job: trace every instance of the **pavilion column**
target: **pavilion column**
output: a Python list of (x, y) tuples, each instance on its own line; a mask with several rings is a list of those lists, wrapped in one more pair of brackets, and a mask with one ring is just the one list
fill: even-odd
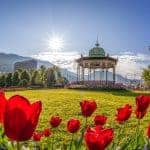
[(101, 81), (101, 69), (99, 69), (99, 81)]
[(87, 67), (88, 71), (88, 82), (90, 79), (90, 64), (88, 62), (88, 69)]
[(80, 72), (81, 68), (79, 65), (79, 71), (78, 75), (79, 73), (78, 80), (79, 82), (81, 78), (81, 70)]
[(104, 81), (105, 79), (104, 68), (102, 71), (102, 77)]
[(106, 85), (108, 82), (108, 68), (106, 68)]
[(89, 68), (89, 80), (91, 80), (91, 68)]
[(78, 73), (78, 81), (80, 81), (80, 65), (79, 67), (78, 70), (79, 68)]
[(82, 65), (82, 81), (84, 81), (84, 67)]
[(90, 72), (88, 67), (88, 82), (89, 80), (90, 76)]
[(113, 83), (115, 83), (115, 79), (116, 75), (115, 66), (113, 68)]
[(79, 64), (77, 64), (77, 83), (79, 80), (79, 71), (80, 67), (79, 69)]
[(95, 68), (94, 70), (94, 82), (95, 80)]

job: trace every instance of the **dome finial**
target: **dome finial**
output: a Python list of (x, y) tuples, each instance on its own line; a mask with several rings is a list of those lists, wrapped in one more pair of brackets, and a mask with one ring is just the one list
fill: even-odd
[(99, 47), (100, 43), (99, 45), (98, 38), (98, 34), (97, 36), (97, 40), (95, 45), (97, 46), (95, 47)]

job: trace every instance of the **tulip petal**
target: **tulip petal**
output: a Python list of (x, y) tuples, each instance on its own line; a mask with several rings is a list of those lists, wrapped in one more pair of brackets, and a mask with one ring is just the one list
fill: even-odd
[(7, 136), (8, 137), (13, 140), (19, 140), (22, 134), (22, 132), (26, 125), (27, 119), (28, 121), (27, 114), (29, 113), (30, 109), (29, 110), (30, 106), (29, 108), (30, 104), (29, 101), (25, 98), (21, 96), (17, 95), (12, 97), (11, 97), (7, 103), (6, 108), (4, 122), (4, 127), (5, 133)]
[(0, 91), (0, 123), (3, 123), (4, 119), (5, 106), (6, 106), (7, 101), (5, 97), (5, 93), (2, 91)]
[(29, 140), (31, 137), (34, 131), (38, 121), (39, 115), (41, 111), (41, 103), (40, 101), (32, 104), (32, 106), (27, 99), (21, 96), (17, 95), (15, 95), (8, 100), (6, 107), (4, 122), (4, 128), (6, 136), (12, 140), (21, 141)]
[(22, 139), (25, 140), (30, 139), (33, 133), (34, 132), (37, 125), (40, 113), (42, 109), (42, 105), (41, 101), (38, 101), (32, 104), (30, 109), (31, 109), (30, 117), (26, 124), (26, 125), (23, 131), (26, 131), (22, 133)]

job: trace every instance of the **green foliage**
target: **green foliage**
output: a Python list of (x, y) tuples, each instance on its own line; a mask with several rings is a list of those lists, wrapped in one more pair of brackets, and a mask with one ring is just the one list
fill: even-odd
[(42, 77), (40, 73), (40, 71), (36, 70), (35, 70), (31, 78), (31, 85), (42, 85), (43, 84)]
[[(22, 83), (25, 83), (27, 80), (28, 84), (26, 85), (31, 86), (29, 85), (33, 86), (50, 87), (52, 87), (56, 85), (62, 85), (62, 86), (68, 83), (67, 79), (65, 77), (61, 76), (60, 69), (56, 66), (55, 66), (51, 68), (46, 69), (46, 67), (45, 66), (41, 66), (40, 69), (34, 69), (27, 71), (28, 70), (19, 69), (12, 74), (13, 73), (5, 74), (0, 76), (0, 87), (4, 87), (4, 86), (8, 87), (13, 86), (20, 86), (25, 85)], [(26, 81), (22, 81), (22, 80), (26, 80)]]
[(17, 69), (16, 72), (17, 70), (20, 75), (23, 71), (23, 69)]
[(5, 83), (6, 79), (6, 78), (4, 74), (0, 76), (0, 87), (5, 87), (6, 81)]
[(27, 87), (28, 85), (28, 81), (25, 79), (24, 79), (20, 81), (19, 85), (22, 87)]
[(63, 85), (67, 84), (68, 82), (68, 80), (64, 77), (60, 77), (57, 79), (57, 83)]
[(5, 84), (6, 82), (6, 87), (8, 87), (12, 86), (12, 73), (8, 73), (6, 77)]
[(28, 84), (30, 81), (30, 75), (28, 71), (26, 70), (25, 70), (21, 73), (20, 78), (21, 80), (25, 80), (23, 79), (27, 80)]
[(149, 67), (143, 70), (142, 77), (144, 80), (147, 87), (150, 88), (150, 65)]
[(54, 70), (56, 78), (57, 79), (61, 77), (61, 75), (59, 67), (55, 66), (53, 66), (52, 69)]
[(54, 70), (52, 68), (48, 68), (50, 69), (46, 69), (48, 70), (46, 71), (44, 77), (45, 75), (45, 83), (47, 87), (49, 87), (54, 86), (54, 85), (56, 82), (56, 78)]
[(35, 80), (38, 73), (38, 71), (36, 69), (32, 74), (31, 81), (31, 85), (36, 85), (36, 81)]
[(12, 85), (14, 86), (18, 86), (20, 81), (19, 74), (19, 72), (17, 71), (15, 71), (12, 78)]

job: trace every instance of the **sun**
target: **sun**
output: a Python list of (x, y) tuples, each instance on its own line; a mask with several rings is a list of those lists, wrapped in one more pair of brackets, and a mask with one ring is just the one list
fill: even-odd
[(64, 46), (64, 42), (63, 38), (55, 36), (50, 38), (49, 38), (48, 42), (49, 48), (51, 48), (53, 50), (59, 50), (63, 48)]

